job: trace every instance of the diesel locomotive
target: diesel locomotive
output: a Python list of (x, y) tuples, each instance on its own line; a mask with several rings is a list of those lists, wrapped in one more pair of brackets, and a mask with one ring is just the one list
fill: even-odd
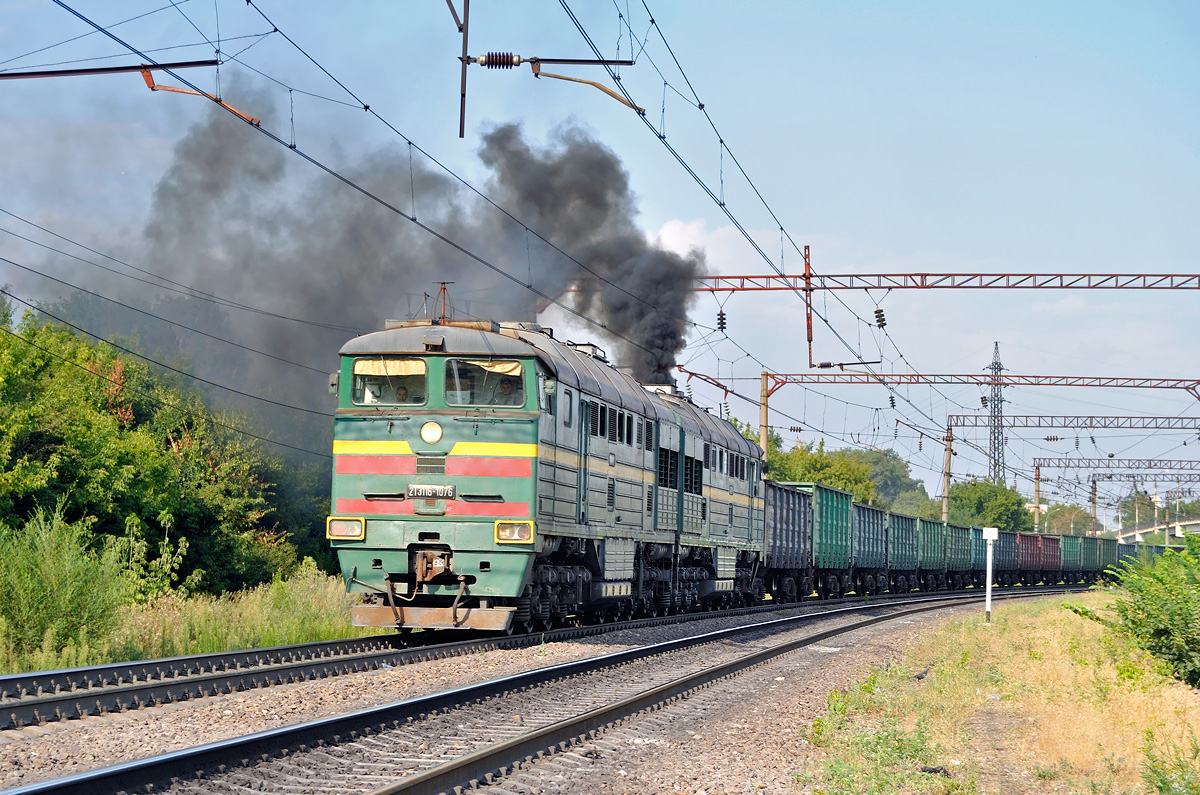
[[(329, 388), (339, 398), (334, 420), (332, 503), (326, 530), (348, 589), (364, 597), (351, 611), (354, 625), (411, 628), (469, 628), (501, 632), (532, 631), (565, 623), (754, 604), (769, 598), (784, 603), (807, 597), (962, 588), (983, 583), (983, 548), (980, 530), (894, 514), (854, 503), (848, 493), (817, 484), (780, 484), (764, 479), (762, 451), (727, 422), (699, 408), (670, 386), (644, 385), (610, 363), (598, 346), (561, 341), (537, 323), (389, 321), (384, 329), (346, 342)], [(1086, 581), (1117, 560), (1116, 542), (1071, 546), (1070, 570), (1058, 543), (1005, 533), (997, 548), (996, 583)]]

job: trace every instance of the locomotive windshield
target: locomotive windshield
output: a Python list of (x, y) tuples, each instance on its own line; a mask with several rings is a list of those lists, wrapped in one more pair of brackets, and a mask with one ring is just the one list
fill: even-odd
[(523, 387), (522, 366), (519, 362), (510, 360), (470, 360), (448, 359), (446, 363), (445, 380), (446, 401), (448, 405), (475, 405), (524, 407), (526, 401)]
[(356, 405), (422, 405), (426, 403), (427, 387), (427, 366), (424, 360), (416, 358), (378, 357), (368, 359), (364, 358), (355, 360), (353, 370), (354, 378), (351, 398)]

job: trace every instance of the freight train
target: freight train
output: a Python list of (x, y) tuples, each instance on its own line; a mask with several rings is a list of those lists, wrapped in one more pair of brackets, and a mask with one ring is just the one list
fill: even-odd
[[(601, 622), (626, 617), (843, 595), (959, 589), (983, 584), (985, 548), (981, 530), (906, 516), (853, 502), (851, 494), (817, 483), (777, 483), (765, 478), (762, 450), (724, 420), (714, 417), (668, 386), (644, 385), (610, 363), (598, 346), (555, 340), (552, 330), (533, 323), (389, 321), (385, 329), (346, 342), (329, 390), (339, 398), (334, 420), (332, 503), (326, 530), (348, 589), (364, 597), (351, 611), (354, 625), (528, 631), (579, 621)], [(1093, 581), (1119, 560), (1115, 541), (1003, 532), (995, 547), (994, 578), (997, 585)]]

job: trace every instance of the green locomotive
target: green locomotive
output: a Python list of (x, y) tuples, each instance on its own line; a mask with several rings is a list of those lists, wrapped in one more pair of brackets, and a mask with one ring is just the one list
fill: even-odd
[(365, 596), (352, 615), (354, 625), (527, 631), (563, 623), (572, 617), (595, 620), (758, 601), (766, 591), (761, 564), (763, 509), (762, 451), (731, 427), (665, 387), (645, 387), (610, 364), (598, 347), (556, 341), (551, 331), (533, 323), (390, 321), (385, 330), (354, 338), (341, 349), (341, 369), (330, 381), (338, 400), (334, 426), (332, 510), (326, 526), (348, 588)]

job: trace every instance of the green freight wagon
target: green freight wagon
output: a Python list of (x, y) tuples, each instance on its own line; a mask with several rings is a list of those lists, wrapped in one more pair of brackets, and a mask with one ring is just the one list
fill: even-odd
[(971, 535), (971, 576), (970, 580), (971, 584), (977, 587), (981, 587), (985, 584), (986, 570), (986, 542), (983, 538), (982, 528), (973, 527), (970, 529)]
[(854, 503), (852, 517), (852, 547), (854, 591), (861, 595), (881, 593), (887, 589), (887, 537), (888, 523), (886, 511), (876, 507)]
[(946, 586), (946, 526), (943, 522), (924, 519), (918, 519), (917, 533), (918, 537), (918, 574), (920, 589), (924, 591), (934, 591)]
[(783, 483), (809, 493), (812, 498), (811, 511), (812, 553), (817, 593), (823, 598), (835, 597), (851, 589), (850, 572), (852, 564), (852, 493), (814, 483)]
[(1101, 570), (1100, 563), (1099, 539), (1092, 537), (1080, 537), (1081, 557), (1081, 567), (1082, 579), (1086, 582), (1094, 582)]
[(918, 520), (914, 517), (893, 513), (888, 513), (888, 565), (890, 580), (890, 588), (893, 593), (902, 593), (907, 592), (917, 585), (917, 565), (918, 555), (917, 526)]
[(1109, 569), (1116, 566), (1118, 558), (1117, 541), (1111, 538), (1097, 538), (1099, 546), (1100, 566), (1100, 575), (1103, 576), (1107, 573)]
[(1063, 580), (1065, 584), (1075, 584), (1083, 581), (1082, 564), (1082, 538), (1077, 536), (1061, 536), (1061, 553)]
[(946, 524), (946, 564), (948, 585), (954, 590), (960, 590), (965, 587), (966, 579), (969, 575), (971, 564), (971, 532), (969, 527), (953, 524)]

